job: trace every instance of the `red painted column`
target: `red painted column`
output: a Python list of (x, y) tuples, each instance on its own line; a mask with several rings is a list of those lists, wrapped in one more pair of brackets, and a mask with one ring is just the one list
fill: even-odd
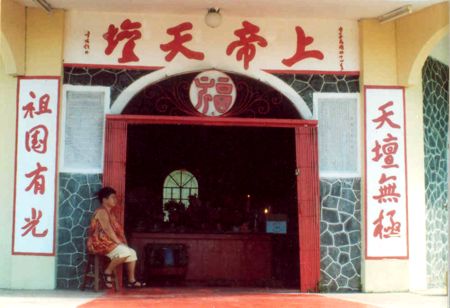
[(296, 127), (296, 155), (298, 172), (297, 183), (298, 205), (299, 224), (300, 288), (300, 292), (317, 292), (320, 278), (320, 186), (318, 166), (318, 154), (317, 127)]
[[(123, 121), (112, 120), (106, 119), (105, 140), (103, 183), (104, 186), (111, 186), (116, 190), (116, 194), (118, 198), (119, 204), (113, 211), (120, 220), (123, 226), (124, 222), (124, 211), (125, 189), (126, 160), (127, 142), (127, 123)], [(122, 278), (123, 272), (122, 268), (118, 268), (119, 284), (122, 288)]]
[(116, 191), (120, 206), (115, 209), (115, 213), (120, 219), (123, 224), (124, 218), (124, 210), (123, 205), (125, 194), (125, 184), (126, 162), (127, 138), (127, 123), (123, 121), (112, 120), (106, 119), (105, 145), (104, 160), (103, 185), (106, 186), (112, 186)]

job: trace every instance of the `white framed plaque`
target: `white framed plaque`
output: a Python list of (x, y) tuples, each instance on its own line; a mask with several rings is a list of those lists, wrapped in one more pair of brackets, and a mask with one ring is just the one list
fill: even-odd
[(18, 87), (16, 125), (16, 148), (14, 200), (13, 235), (12, 255), (38, 255), (55, 256), (55, 250), (56, 196), (58, 127), (60, 92), (60, 77), (48, 76), (29, 76), (18, 78)]
[(395, 86), (365, 86), (364, 90), (365, 100), (365, 184), (365, 229), (366, 249), (365, 253), (366, 259), (381, 259), (385, 258), (404, 259), (409, 258), (408, 247), (408, 210), (406, 153), (404, 88)]

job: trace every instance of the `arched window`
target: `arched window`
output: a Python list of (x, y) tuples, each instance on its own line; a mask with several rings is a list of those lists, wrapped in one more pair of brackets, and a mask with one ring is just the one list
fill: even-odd
[(188, 204), (188, 197), (191, 195), (198, 195), (198, 184), (197, 180), (192, 173), (186, 170), (182, 169), (180, 170), (176, 170), (170, 173), (166, 178), (164, 182), (163, 191), (163, 206), (167, 201), (173, 200), (179, 202), (181, 201), (187, 208)]

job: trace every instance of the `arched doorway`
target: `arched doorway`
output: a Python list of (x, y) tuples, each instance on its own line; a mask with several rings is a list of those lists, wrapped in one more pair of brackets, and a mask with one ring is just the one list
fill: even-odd
[[(196, 114), (186, 93), (189, 83), (198, 73), (190, 73), (166, 79), (158, 83), (144, 87), (130, 101), (123, 109), (124, 115), (107, 115), (106, 124), (105, 156), (103, 184), (116, 187), (119, 199), (125, 200), (126, 182), (127, 144), (130, 126), (149, 125), (170, 125), (198, 127), (199, 126), (237, 128), (284, 128), (292, 131), (295, 147), (295, 170), (291, 170), (296, 173), (296, 197), (298, 221), (299, 258), (298, 262), (300, 287), (301, 292), (318, 291), (318, 284), (320, 277), (320, 243), (319, 239), (320, 225), (319, 180), (317, 157), (317, 121), (301, 120), (299, 110), (283, 95), (266, 84), (262, 84), (254, 79), (239, 75), (231, 75), (238, 89), (238, 97), (234, 106), (226, 116), (218, 117), (207, 117)], [(123, 208), (118, 208), (119, 214), (123, 221), (125, 212)]]

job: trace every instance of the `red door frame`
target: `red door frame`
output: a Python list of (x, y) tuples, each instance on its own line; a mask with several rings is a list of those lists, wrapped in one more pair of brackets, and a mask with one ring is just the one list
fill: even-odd
[[(127, 143), (127, 128), (129, 124), (153, 124), (227, 126), (268, 127), (291, 128), (295, 129), (296, 149), (296, 161), (298, 174), (297, 181), (297, 190), (299, 229), (300, 292), (317, 292), (320, 278), (320, 198), (318, 164), (317, 121), (307, 120), (271, 119), (232, 118), (212, 117), (188, 117), (162, 116), (106, 115), (106, 123), (103, 185), (111, 186), (116, 189), (119, 200), (124, 200), (125, 190), (126, 157)], [(117, 213), (123, 224), (124, 214), (124, 206), (117, 207)]]

